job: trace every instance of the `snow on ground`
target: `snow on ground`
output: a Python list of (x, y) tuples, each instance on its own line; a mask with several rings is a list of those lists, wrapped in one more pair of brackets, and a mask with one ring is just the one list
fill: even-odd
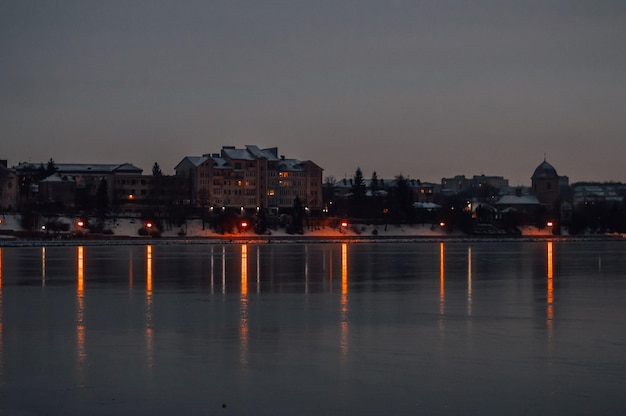
[[(379, 237), (383, 238), (388, 237), (461, 237), (465, 235), (458, 231), (451, 233), (446, 232), (438, 225), (425, 224), (411, 225), (390, 225), (352, 224), (345, 229), (326, 227), (315, 229), (304, 228), (304, 236), (313, 237)], [(200, 219), (189, 220), (181, 227), (173, 227), (161, 232), (162, 237), (179, 238), (205, 237), (222, 238), (250, 236), (256, 236), (253, 230), (249, 230), (244, 233), (218, 234), (206, 224), (204, 230)], [(138, 218), (117, 218), (113, 220), (108, 220), (105, 225), (105, 229), (111, 230), (114, 236), (131, 238), (140, 237), (139, 230), (144, 227), (144, 223)], [(22, 231), (19, 215), (1, 215), (0, 220), (0, 237), (6, 237), (12, 231)], [(551, 237), (553, 231), (549, 228), (539, 229), (533, 226), (521, 227), (522, 236), (529, 237)], [(77, 218), (59, 217), (60, 221), (70, 224), (70, 232), (78, 231)], [(282, 227), (275, 230), (269, 230), (268, 236), (287, 238), (294, 235), (288, 234)]]

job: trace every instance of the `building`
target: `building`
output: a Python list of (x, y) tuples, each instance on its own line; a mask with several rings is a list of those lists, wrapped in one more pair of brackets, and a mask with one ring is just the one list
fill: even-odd
[(308, 209), (322, 209), (322, 175), (323, 169), (313, 162), (287, 158), (278, 155), (278, 148), (262, 149), (254, 145), (248, 145), (239, 149), (233, 146), (223, 146), (220, 153), (205, 154), (201, 156), (186, 156), (175, 168), (176, 176), (186, 178), (189, 183), (189, 203), (195, 205), (211, 209), (222, 208), (255, 210), (259, 207), (291, 208), (297, 196)]
[(561, 183), (560, 178), (555, 168), (549, 163), (544, 158), (543, 162), (537, 166), (531, 177), (531, 186), (533, 194), (542, 205), (553, 205), (559, 197), (560, 193)]
[(504, 188), (509, 186), (509, 181), (501, 176), (474, 175), (471, 179), (466, 178), (465, 175), (458, 175), (452, 178), (442, 178), (441, 183), (441, 193), (448, 195), (452, 195), (462, 193), (479, 193), (488, 191), (490, 189), (496, 189)]

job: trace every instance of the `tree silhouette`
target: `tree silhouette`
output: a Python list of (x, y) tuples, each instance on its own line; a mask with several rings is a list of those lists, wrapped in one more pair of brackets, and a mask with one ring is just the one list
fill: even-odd
[(152, 167), (152, 175), (155, 176), (162, 176), (162, 172), (160, 167), (158, 163), (156, 161)]

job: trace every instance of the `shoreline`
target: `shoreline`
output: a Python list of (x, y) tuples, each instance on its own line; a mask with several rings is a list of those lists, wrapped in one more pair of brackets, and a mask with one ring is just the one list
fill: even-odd
[(225, 236), (195, 237), (182, 238), (178, 237), (132, 237), (126, 236), (96, 237), (80, 239), (76, 238), (44, 239), (12, 238), (0, 238), (0, 247), (86, 246), (139, 245), (211, 245), (234, 244), (326, 244), (349, 243), (355, 244), (388, 243), (405, 243), (409, 244), (420, 243), (446, 242), (457, 243), (504, 242), (539, 242), (543, 241), (576, 242), (626, 241), (622, 235), (574, 236), (474, 236), (470, 235), (410, 236), (360, 236), (356, 235), (332, 236), (281, 235), (277, 236), (257, 235), (250, 236), (230, 235)]

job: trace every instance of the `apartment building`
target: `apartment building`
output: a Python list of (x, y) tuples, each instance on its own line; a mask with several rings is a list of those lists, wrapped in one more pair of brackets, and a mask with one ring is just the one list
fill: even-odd
[(310, 209), (322, 209), (322, 168), (312, 162), (286, 158), (278, 155), (278, 148), (262, 149), (254, 145), (248, 145), (243, 148), (237, 148), (233, 146), (224, 146), (219, 153), (212, 153), (199, 156), (186, 156), (175, 168), (176, 175), (188, 178), (190, 185), (189, 202), (197, 206), (204, 206), (216, 208), (255, 209), (260, 206), (282, 208), (292, 207), (296, 196)]

